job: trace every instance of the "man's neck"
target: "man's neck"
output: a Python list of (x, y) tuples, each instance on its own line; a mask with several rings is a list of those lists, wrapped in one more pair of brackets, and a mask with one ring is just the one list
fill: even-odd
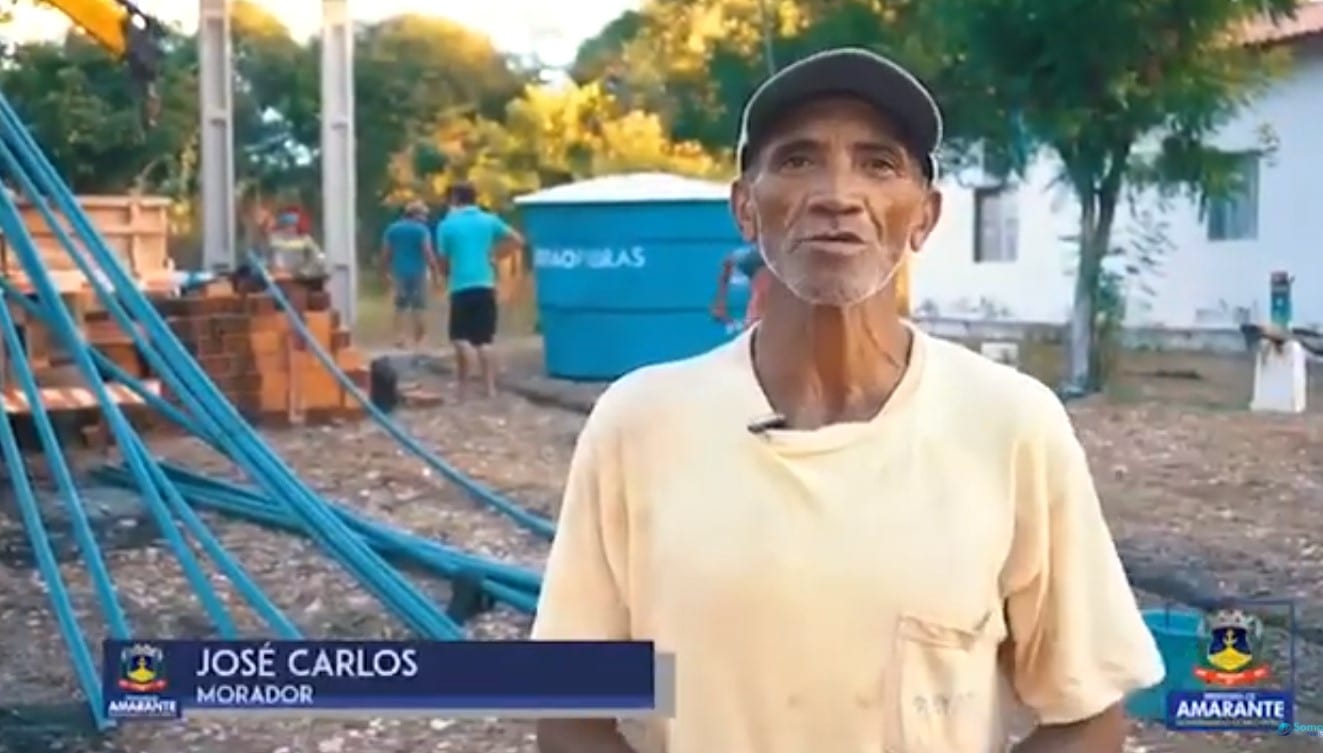
[(763, 315), (753, 336), (754, 370), (773, 409), (785, 418), (792, 428), (811, 429), (834, 423), (869, 420), (876, 415), (901, 379), (908, 364), (912, 333), (900, 319), (894, 289), (889, 287), (858, 305), (842, 308), (815, 306), (800, 301), (776, 279), (768, 288)]

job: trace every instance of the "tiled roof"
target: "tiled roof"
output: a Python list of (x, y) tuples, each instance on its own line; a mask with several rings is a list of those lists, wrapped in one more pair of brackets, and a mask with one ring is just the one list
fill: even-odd
[(1312, 2), (1301, 6), (1297, 11), (1295, 18), (1283, 20), (1276, 24), (1266, 19), (1252, 24), (1246, 30), (1242, 39), (1248, 44), (1277, 44), (1297, 41), (1308, 37), (1323, 36), (1323, 2)]

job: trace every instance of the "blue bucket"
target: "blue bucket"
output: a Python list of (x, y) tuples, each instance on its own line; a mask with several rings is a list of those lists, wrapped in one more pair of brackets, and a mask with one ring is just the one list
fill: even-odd
[(1171, 609), (1143, 610), (1143, 619), (1154, 637), (1166, 670), (1164, 679), (1159, 685), (1132, 694), (1126, 704), (1127, 713), (1133, 718), (1151, 721), (1163, 721), (1166, 716), (1166, 696), (1171, 691), (1200, 689), (1204, 686), (1193, 673), (1201, 663), (1204, 651), (1202, 628), (1203, 614), (1196, 612)]

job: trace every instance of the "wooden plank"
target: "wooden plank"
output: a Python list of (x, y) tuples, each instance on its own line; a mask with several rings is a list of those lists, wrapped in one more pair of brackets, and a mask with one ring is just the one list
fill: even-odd
[(299, 354), (295, 346), (294, 337), (290, 337), (287, 341), (288, 345), (285, 352), (286, 363), (285, 368), (288, 389), (287, 418), (291, 425), (301, 424), (305, 411), (305, 406), (303, 390), (303, 378), (298, 360)]
[[(100, 403), (92, 390), (85, 387), (50, 387), (40, 389), (41, 404), (50, 412), (88, 409), (99, 407)], [(31, 405), (22, 389), (10, 388), (0, 394), (0, 401), (6, 414), (31, 414)], [(145, 400), (135, 392), (120, 383), (106, 382), (105, 387), (114, 403), (121, 405), (145, 405)], [(148, 393), (160, 397), (161, 387), (158, 380), (144, 380), (143, 385)]]
[(131, 200), (128, 206), (129, 221), (127, 246), (125, 251), (128, 268), (133, 276), (137, 276), (141, 270), (137, 259), (141, 254), (142, 237), (137, 231), (141, 223), (142, 204), (135, 195)]
[[(125, 269), (137, 274), (166, 267), (169, 261), (168, 246), (170, 201), (164, 198), (133, 195), (114, 196), (80, 196), (76, 198), (84, 213), (114, 256)], [(46, 269), (81, 276), (63, 244), (36, 208), (24, 202), (19, 202), (19, 210), (29, 235), (34, 243)], [(0, 273), (20, 272), (11, 252), (0, 258)], [(81, 248), (81, 240), (73, 233), (69, 219), (60, 214), (57, 224), (72, 236)]]
[[(60, 338), (43, 323), (25, 316), (24, 327), (24, 337), (28, 359), (35, 364), (49, 364), (54, 357), (64, 352), (65, 348)], [(86, 342), (85, 320), (92, 294), (83, 288), (60, 290), (61, 303), (67, 309), (78, 331)]]

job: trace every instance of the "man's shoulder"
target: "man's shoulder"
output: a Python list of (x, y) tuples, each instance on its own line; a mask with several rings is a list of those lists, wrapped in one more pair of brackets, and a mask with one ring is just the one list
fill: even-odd
[(407, 220), (396, 220), (386, 228), (385, 235), (397, 242), (408, 242), (415, 236), (417, 231), (411, 222)]
[(483, 210), (476, 208), (463, 208), (450, 211), (439, 223), (438, 227), (453, 231), (463, 231), (470, 228), (486, 226), (489, 222), (489, 215)]
[(735, 345), (727, 344), (693, 357), (639, 368), (616, 380), (604, 391), (593, 408), (591, 421), (601, 429), (611, 432), (647, 433), (687, 421), (698, 411), (706, 410), (737, 370), (730, 349)]
[(1022, 431), (1046, 422), (1055, 424), (1064, 414), (1064, 407), (1059, 397), (1050, 387), (1034, 377), (1004, 364), (996, 362), (960, 343), (926, 334), (928, 346), (928, 369), (945, 402), (953, 409), (966, 416), (976, 416)]

